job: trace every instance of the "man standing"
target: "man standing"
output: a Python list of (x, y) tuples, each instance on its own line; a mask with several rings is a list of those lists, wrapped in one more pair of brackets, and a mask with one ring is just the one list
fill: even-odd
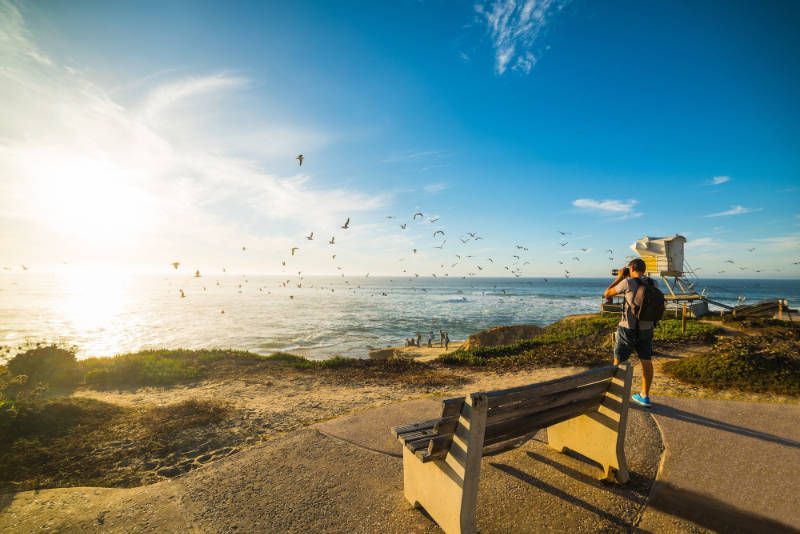
[(622, 317), (617, 328), (614, 352), (614, 364), (627, 361), (631, 353), (635, 350), (642, 365), (642, 386), (641, 393), (632, 394), (632, 400), (645, 407), (651, 407), (649, 393), (653, 378), (653, 365), (651, 359), (653, 351), (652, 347), (654, 322), (641, 320), (636, 317), (634, 301), (637, 291), (642, 284), (652, 284), (656, 283), (644, 275), (646, 267), (642, 259), (638, 258), (631, 261), (628, 266), (620, 270), (616, 278), (604, 292), (604, 297), (608, 298), (624, 293), (624, 300)]

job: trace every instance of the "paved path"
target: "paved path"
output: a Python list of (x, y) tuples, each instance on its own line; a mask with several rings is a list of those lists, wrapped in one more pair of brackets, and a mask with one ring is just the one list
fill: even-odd
[(724, 532), (800, 532), (800, 405), (775, 404), (662, 397), (651, 411), (661, 430), (666, 450), (663, 465), (639, 525), (640, 530), (654, 532), (679, 532), (708, 530)]

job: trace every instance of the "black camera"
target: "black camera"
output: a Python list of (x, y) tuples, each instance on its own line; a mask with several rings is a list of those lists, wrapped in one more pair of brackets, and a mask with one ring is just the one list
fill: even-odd
[[(630, 275), (630, 271), (628, 267), (624, 267), (623, 269), (622, 267), (622, 273), (623, 277), (629, 277)], [(612, 276), (618, 276), (620, 272), (620, 269), (613, 269), (611, 272)]]

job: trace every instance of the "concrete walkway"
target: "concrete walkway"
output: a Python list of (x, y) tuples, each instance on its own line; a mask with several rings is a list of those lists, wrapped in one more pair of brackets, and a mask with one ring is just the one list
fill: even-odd
[[(600, 483), (591, 476), (592, 468), (578, 459), (550, 450), (540, 435), (515, 449), (483, 457), (477, 515), (480, 532), (583, 532), (640, 530), (644, 532), (800, 532), (800, 509), (797, 505), (800, 474), (800, 406), (672, 398), (660, 398), (651, 412), (634, 408), (630, 414), (626, 450), (633, 477), (627, 486)], [(439, 403), (425, 398), (372, 409), (304, 429), (162, 483), (132, 489), (68, 488), (0, 496), (0, 532), (58, 531), (141, 532), (183, 531), (188, 532), (438, 532), (436, 525), (420, 511), (412, 508), (403, 498), (400, 448), (389, 435), (389, 427), (438, 415)]]
[(774, 404), (664, 397), (656, 399), (658, 404), (651, 409), (661, 431), (665, 446), (665, 459), (644, 513), (638, 525), (643, 532), (679, 532), (709, 530), (723, 532), (800, 532), (800, 405)]

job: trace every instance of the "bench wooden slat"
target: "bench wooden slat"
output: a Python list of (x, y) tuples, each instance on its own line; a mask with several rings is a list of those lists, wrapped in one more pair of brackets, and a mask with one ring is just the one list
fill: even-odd
[(402, 426), (398, 426), (391, 429), (392, 434), (395, 438), (399, 439), (405, 434), (422, 430), (429, 428), (433, 428), (440, 419), (433, 419), (411, 424)]
[(484, 442), (485, 446), (522, 436), (582, 414), (599, 406), (601, 398), (596, 397), (563, 405), (525, 417), (505, 421), (501, 423), (486, 427)]
[(582, 373), (536, 384), (501, 390), (486, 392), (489, 409), (508, 403), (518, 402), (583, 386), (596, 382), (610, 379), (616, 371), (616, 367), (612, 365), (589, 370)]
[(440, 418), (445, 418), (459, 415), (465, 400), (464, 397), (457, 397), (453, 398), (442, 400), (443, 408), (442, 414)]
[(454, 433), (436, 436), (429, 441), (429, 444), (427, 450), (421, 451), (415, 451), (416, 456), (425, 462), (444, 458), (450, 449)]
[(571, 391), (561, 392), (539, 397), (528, 401), (503, 405), (488, 411), (487, 417), (487, 426), (493, 426), (508, 420), (518, 419), (574, 402), (595, 398), (599, 401), (606, 391), (610, 381), (603, 381), (578, 388)]

